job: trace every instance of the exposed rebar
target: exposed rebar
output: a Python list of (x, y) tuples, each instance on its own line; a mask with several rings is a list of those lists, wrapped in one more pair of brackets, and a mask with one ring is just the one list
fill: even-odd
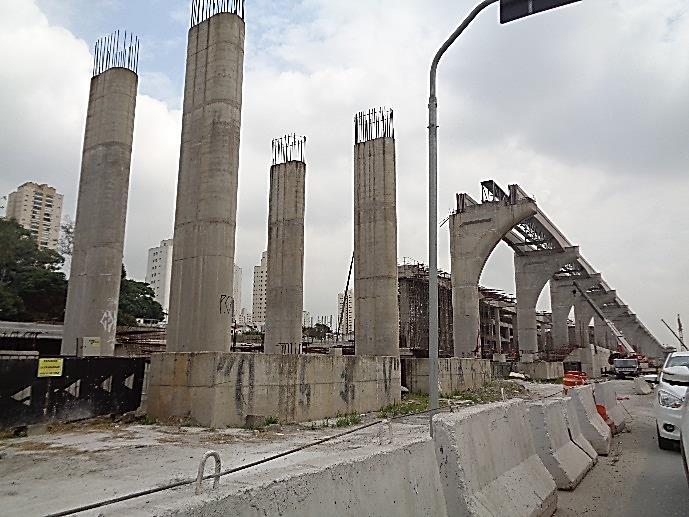
[(191, 11), (191, 27), (195, 26), (217, 14), (222, 13), (229, 13), (234, 14), (244, 19), (244, 0), (193, 0)]
[(378, 138), (394, 138), (393, 110), (380, 107), (357, 113), (354, 118), (354, 135), (355, 145)]
[(103, 37), (96, 41), (94, 51), (93, 77), (102, 73), (112, 68), (126, 68), (137, 74), (138, 67), (139, 47), (139, 37), (130, 32), (117, 30), (112, 33)]
[(298, 136), (295, 134), (287, 135), (272, 140), (272, 153), (273, 157), (272, 164), (275, 165), (286, 163), (292, 161), (296, 161), (305, 162), (305, 154), (306, 136)]

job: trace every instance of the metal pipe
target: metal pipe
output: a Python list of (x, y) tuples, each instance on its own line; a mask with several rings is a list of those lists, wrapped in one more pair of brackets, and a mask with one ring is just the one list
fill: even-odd
[(430, 434), (433, 435), (432, 417), (438, 410), (438, 296), (437, 247), (437, 154), (438, 150), (437, 141), (437, 107), (436, 86), (437, 68), (442, 56), (447, 50), (481, 11), (499, 0), (485, 0), (477, 5), (440, 48), (435, 55), (430, 70), (430, 91), (428, 107), (429, 114), (429, 261), (429, 389), (431, 410), (430, 415)]

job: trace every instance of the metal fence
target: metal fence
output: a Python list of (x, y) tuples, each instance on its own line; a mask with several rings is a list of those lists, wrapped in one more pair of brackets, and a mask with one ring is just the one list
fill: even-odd
[(39, 362), (47, 358), (0, 358), (0, 429), (51, 421), (67, 421), (113, 413), (123, 413), (137, 409), (141, 404), (145, 367), (149, 360), (145, 358), (84, 357), (49, 358), (61, 367), (49, 372), (52, 376), (38, 376), (47, 372), (39, 372)]

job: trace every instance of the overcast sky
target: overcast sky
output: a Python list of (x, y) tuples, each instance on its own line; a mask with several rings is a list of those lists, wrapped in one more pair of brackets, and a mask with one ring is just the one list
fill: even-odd
[[(689, 323), (689, 296), (685, 287), (689, 274), (689, 3), (684, 0), (588, 0), (501, 27), (496, 6), (488, 8), (444, 57), (439, 75), (440, 145), (439, 172), (439, 220), (450, 212), (456, 191), (480, 196), (479, 182), (486, 178), (522, 186), (663, 343), (675, 343), (658, 319), (672, 320), (679, 311)], [(432, 54), (477, 1), (358, 0), (246, 1), (246, 46), (236, 247), (238, 265), (244, 269), (243, 305), (250, 308), (252, 270), (266, 246), (270, 139), (290, 131), (308, 136), (305, 271), (305, 309), (315, 315), (335, 313), (336, 293), (344, 288), (352, 249), (352, 118), (355, 111), (383, 105), (395, 108), (398, 185), (399, 256), (427, 262), (427, 75)], [(48, 182), (65, 195), (64, 213), (74, 217), (93, 43), (97, 38), (117, 28), (135, 31), (141, 38), (140, 72), (124, 261), (131, 277), (144, 278), (147, 249), (172, 235), (179, 148), (184, 61), (191, 0), (0, 0), (0, 192), (7, 194), (24, 181)], [(502, 243), (491, 257), (480, 282), (485, 285), (514, 292), (512, 252)], [(439, 265), (449, 270), (447, 224), (439, 231)], [(550, 307), (546, 288), (539, 307)]]

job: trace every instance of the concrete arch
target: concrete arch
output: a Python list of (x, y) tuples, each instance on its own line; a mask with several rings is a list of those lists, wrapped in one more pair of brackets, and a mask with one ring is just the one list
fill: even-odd
[(595, 273), (586, 278), (575, 278), (557, 279), (551, 278), (549, 284), (551, 299), (552, 328), (553, 345), (555, 349), (570, 345), (568, 325), (568, 320), (571, 309), (574, 307), (578, 292), (573, 284), (575, 280), (583, 289), (587, 290), (592, 288), (599, 284), (602, 280), (602, 275), (599, 273)]
[(517, 303), (517, 339), (522, 360), (526, 362), (533, 361), (538, 351), (536, 316), (536, 305), (541, 292), (544, 286), (556, 272), (579, 257), (579, 249), (577, 245), (559, 250), (540, 250), (514, 255), (515, 270), (515, 280)]
[(479, 293), (478, 286), (481, 274), (488, 258), (499, 242), (518, 224), (537, 213), (536, 203), (529, 198), (516, 200), (513, 205), (502, 201), (468, 205), (464, 209), (451, 215), (449, 222), (453, 311), (453, 336), (455, 357), (470, 357), (475, 355), (479, 340)]

